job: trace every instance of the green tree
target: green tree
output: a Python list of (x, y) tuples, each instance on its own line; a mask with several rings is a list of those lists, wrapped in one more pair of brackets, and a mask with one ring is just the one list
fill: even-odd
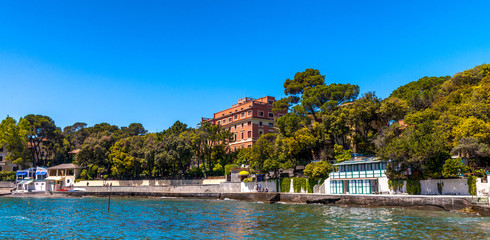
[(7, 154), (6, 159), (12, 161), (12, 163), (19, 165), (23, 169), (28, 167), (31, 162), (30, 153), (27, 147), (27, 138), (28, 126), (26, 121), (22, 120), (18, 123), (11, 117), (7, 116), (0, 124), (0, 146), (7, 150)]
[(323, 85), (324, 83), (325, 76), (320, 74), (319, 70), (313, 69), (306, 69), (305, 71), (296, 73), (293, 79), (287, 79), (284, 83), (284, 93), (292, 97), (288, 99), (290, 103), (299, 103), (301, 95), (306, 89), (314, 87), (318, 85)]
[(463, 164), (461, 158), (456, 158), (458, 159), (447, 159), (444, 164), (443, 167), (442, 175), (446, 178), (457, 177), (464, 174), (468, 172), (468, 167)]
[(407, 101), (412, 109), (416, 111), (425, 109), (429, 107), (437, 96), (439, 90), (444, 82), (450, 79), (450, 76), (443, 77), (424, 77), (418, 80), (405, 85), (400, 87), (394, 91), (390, 96), (390, 98), (396, 98), (401, 99)]
[(309, 178), (313, 179), (316, 183), (319, 180), (323, 180), (328, 178), (329, 177), (329, 173), (333, 171), (333, 167), (330, 163), (323, 161), (319, 161), (317, 162), (313, 162), (307, 165), (306, 166), (304, 170), (304, 174)]
[(352, 158), (351, 155), (353, 152), (353, 151), (349, 149), (345, 150), (344, 150), (342, 146), (340, 145), (335, 144), (334, 147), (335, 158), (337, 161), (337, 163), (343, 162), (351, 159)]
[(346, 102), (356, 99), (359, 93), (359, 88), (357, 85), (345, 84), (338, 84), (334, 83), (329, 85), (319, 85), (309, 88), (305, 88), (301, 101), (301, 105), (317, 122), (319, 119), (316, 113), (321, 109), (323, 112), (330, 111), (334, 110), (337, 106)]
[(53, 142), (57, 137), (61, 135), (61, 130), (57, 128), (54, 122), (51, 118), (47, 116), (30, 114), (24, 117), (25, 121), (27, 121), (28, 130), (27, 133), (27, 137), (31, 150), (32, 158), (33, 162), (33, 166), (46, 166), (48, 162), (48, 158), (52, 158), (54, 154), (54, 148)]

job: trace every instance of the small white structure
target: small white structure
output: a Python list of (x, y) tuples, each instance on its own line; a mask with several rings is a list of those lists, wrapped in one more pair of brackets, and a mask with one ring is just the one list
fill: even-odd
[(17, 192), (45, 192), (46, 190), (47, 183), (45, 180), (47, 176), (47, 169), (42, 167), (38, 167), (36, 168), (29, 168), (31, 169), (17, 171), (16, 178)]

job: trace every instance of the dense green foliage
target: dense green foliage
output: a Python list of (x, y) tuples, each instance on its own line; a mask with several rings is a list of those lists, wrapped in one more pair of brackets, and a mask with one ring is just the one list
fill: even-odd
[(437, 184), (438, 193), (441, 194), (443, 193), (444, 182), (440, 181), (442, 182), (438, 183)]
[(457, 177), (461, 176), (468, 171), (468, 167), (463, 164), (461, 158), (456, 158), (458, 159), (448, 159), (446, 160), (444, 165), (443, 166), (442, 175), (446, 178)]
[(403, 118), (404, 122), (400, 124), (397, 123), (381, 128), (375, 141), (378, 155), (385, 159), (391, 159), (393, 166), (388, 168), (388, 177), (393, 178), (406, 178), (403, 174), (410, 167), (414, 178), (445, 177), (454, 177), (458, 173), (462, 174), (467, 171), (453, 159), (445, 164), (452, 153), (470, 159), (470, 168), (474, 171), (476, 167), (488, 168), (490, 164), (490, 97), (490, 64), (484, 64), (457, 74), (452, 77), (425, 77), (415, 82), (410, 83), (395, 90), (391, 96), (382, 102), (395, 98), (408, 102), (410, 109)]
[(0, 181), (14, 181), (15, 179), (15, 172), (13, 171), (0, 171)]
[(406, 186), (406, 190), (408, 194), (415, 195), (419, 195), (421, 192), (421, 185), (419, 180), (411, 179), (407, 179)]
[(467, 181), (468, 187), (468, 191), (470, 195), (476, 195), (476, 178), (475, 176), (471, 176), (469, 177), (468, 177)]
[(321, 161), (317, 162), (313, 162), (307, 165), (306, 166), (304, 170), (304, 174), (310, 179), (318, 181), (319, 180), (323, 180), (329, 177), (329, 173), (333, 171), (333, 166), (330, 164), (324, 161)]
[(237, 164), (227, 164), (229, 165), (225, 165), (224, 170), (224, 174), (227, 175), (231, 173), (231, 169), (235, 169), (241, 167)]
[(291, 191), (290, 190), (291, 178), (282, 178), (280, 181), (280, 191), (283, 192), (287, 193)]
[(389, 189), (396, 192), (401, 192), (404, 184), (405, 184), (405, 181), (400, 179), (389, 179), (388, 182)]
[(309, 193), (313, 193), (314, 191), (314, 186), (319, 182), (317, 181), (316, 180), (311, 178), (307, 178), (306, 181), (306, 192)]
[(301, 190), (304, 189), (306, 190), (306, 178), (298, 177), (294, 177), (296, 178), (292, 178), (293, 184), (293, 189), (295, 193), (301, 193)]

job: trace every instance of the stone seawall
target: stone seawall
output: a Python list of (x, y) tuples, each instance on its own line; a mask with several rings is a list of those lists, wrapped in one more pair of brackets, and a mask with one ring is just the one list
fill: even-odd
[[(291, 203), (318, 204), (325, 204), (364, 207), (400, 207), (416, 209), (445, 210), (462, 210), (474, 207), (470, 197), (460, 196), (418, 196), (396, 195), (338, 195), (316, 194), (272, 193), (274, 192), (264, 193), (224, 193), (208, 191), (209, 192), (189, 192), (163, 191), (163, 187), (156, 187), (153, 189), (132, 189), (128, 191), (127, 187), (112, 188), (112, 191), (108, 191), (107, 188), (102, 191), (94, 191), (96, 187), (89, 189), (85, 192), (65, 192), (69, 196), (74, 196), (78, 197), (90, 195), (93, 196), (107, 196), (110, 194), (114, 196), (157, 197), (205, 198), (218, 199), (224, 200), (228, 199), (270, 203), (282, 202)], [(483, 214), (487, 216), (488, 212)]]

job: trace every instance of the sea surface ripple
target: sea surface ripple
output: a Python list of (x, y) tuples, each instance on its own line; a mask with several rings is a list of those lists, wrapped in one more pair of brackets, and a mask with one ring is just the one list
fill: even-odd
[(327, 239), (331, 238), (346, 239), (488, 239), (490, 235), (490, 218), (451, 212), (410, 210), (385, 208), (369, 208), (295, 204), (270, 204), (236, 201), (159, 198), (112, 198), (108, 213), (108, 198), (92, 198), (0, 198), (0, 239)]

